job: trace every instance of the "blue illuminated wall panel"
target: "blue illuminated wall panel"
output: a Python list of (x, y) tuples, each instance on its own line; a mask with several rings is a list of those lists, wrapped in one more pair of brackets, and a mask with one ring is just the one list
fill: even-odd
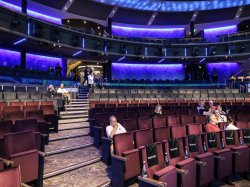
[(237, 32), (237, 25), (231, 25), (233, 26), (228, 26), (220, 27), (216, 28), (204, 29), (204, 38), (208, 39), (207, 40), (207, 41), (214, 42), (218, 41), (218, 36), (220, 35), (229, 34)]
[(29, 54), (27, 52), (26, 57), (26, 68), (29, 69), (43, 71), (48, 71), (48, 67), (50, 66), (54, 69), (57, 63), (62, 67), (62, 75), (65, 75), (66, 73), (66, 62), (62, 59), (61, 58), (51, 57), (39, 55)]
[(0, 66), (7, 66), (12, 67), (21, 65), (20, 64), (20, 59), (21, 55), (20, 52), (12, 51), (10, 50), (0, 49)]
[(207, 73), (209, 78), (211, 79), (213, 72), (214, 68), (218, 73), (218, 80), (220, 83), (224, 83), (233, 75), (239, 72), (240, 70), (240, 65), (238, 63), (234, 62), (222, 62), (218, 63), (210, 63), (206, 64)]
[(160, 80), (184, 80), (185, 74), (185, 70), (183, 65), (181, 64), (134, 64), (112, 63), (112, 79), (115, 80), (123, 80), (127, 79), (132, 80), (132, 79), (139, 80), (143, 80), (141, 79), (148, 80), (146, 79), (153, 80), (153, 79)]
[(112, 25), (112, 34), (118, 36), (128, 37), (132, 37), (151, 38), (183, 38), (184, 36), (184, 28), (172, 28), (154, 27), (136, 27), (117, 25)]

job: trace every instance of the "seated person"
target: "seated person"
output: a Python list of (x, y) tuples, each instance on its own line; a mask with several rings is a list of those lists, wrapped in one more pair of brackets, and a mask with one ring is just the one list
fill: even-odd
[(67, 89), (64, 88), (64, 84), (61, 84), (59, 89), (58, 87), (57, 93), (61, 93), (64, 100), (68, 103), (70, 102), (70, 95)]
[(219, 132), (220, 130), (220, 129), (217, 124), (217, 119), (215, 115), (216, 114), (209, 114), (208, 117), (209, 122), (210, 123), (206, 124), (205, 128), (206, 132)]
[[(204, 105), (204, 109), (202, 114), (204, 115), (208, 115), (207, 116), (214, 113), (214, 109), (210, 107), (209, 101), (208, 103), (207, 101)], [(212, 100), (212, 102), (213, 102), (213, 101)]]
[(217, 119), (217, 121), (218, 123), (223, 122), (227, 122), (227, 117), (224, 115), (220, 114), (219, 110), (214, 110), (214, 113)]
[[(119, 134), (127, 132), (125, 128), (120, 124), (117, 121), (116, 117), (114, 116), (110, 116), (109, 120), (110, 124), (110, 125), (106, 127), (106, 133), (107, 137), (111, 138), (112, 139), (114, 138), (112, 137), (116, 134)], [(110, 151), (111, 149), (111, 154), (113, 154), (113, 144), (111, 144)]]
[(209, 108), (213, 110), (216, 110), (217, 108), (218, 107), (214, 106), (214, 102), (211, 100), (207, 103), (209, 104)]
[(49, 85), (48, 88), (48, 92), (51, 96), (52, 97), (57, 93), (53, 85)]
[(197, 109), (199, 116), (201, 113), (202, 115), (205, 110), (205, 101), (203, 100), (201, 100), (198, 104), (198, 105)]
[(159, 104), (157, 104), (155, 108), (154, 113), (153, 112), (152, 117), (161, 116), (162, 116), (163, 112), (162, 114), (162, 106)]
[(228, 122), (229, 122), (224, 128), (224, 130), (238, 130), (239, 128), (234, 125), (234, 121), (232, 117), (230, 115), (228, 118)]

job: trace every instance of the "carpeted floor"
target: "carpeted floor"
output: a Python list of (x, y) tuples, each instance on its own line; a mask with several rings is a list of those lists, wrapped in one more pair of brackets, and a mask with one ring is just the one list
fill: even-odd
[(110, 179), (109, 177), (110, 173), (110, 169), (104, 164), (101, 162), (97, 162), (97, 163), (89, 165), (79, 169), (59, 175), (48, 179), (44, 180), (44, 187), (96, 187), (109, 183)]

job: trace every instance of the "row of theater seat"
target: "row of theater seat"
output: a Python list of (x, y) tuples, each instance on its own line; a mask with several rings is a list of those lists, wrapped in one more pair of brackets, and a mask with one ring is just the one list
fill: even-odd
[[(172, 187), (177, 186), (190, 187), (206, 185), (216, 179), (222, 179), (229, 176), (233, 173), (249, 172), (249, 156), (250, 152), (249, 147), (250, 143), (249, 138), (245, 140), (242, 130), (238, 131), (222, 131), (218, 133), (203, 133), (201, 124), (192, 124), (188, 125), (167, 127), (163, 127), (152, 129), (141, 130), (122, 134), (114, 135), (113, 139), (114, 151), (114, 156), (112, 156), (112, 186), (123, 186), (125, 182), (139, 175), (143, 169), (142, 164), (144, 160), (148, 177), (161, 181)], [(156, 143), (158, 162), (154, 167), (149, 167), (147, 155), (146, 146), (153, 143)], [(139, 179), (139, 185), (146, 182), (147, 186), (153, 186), (152, 182), (156, 184), (153, 180), (150, 184), (148, 179)], [(109, 148), (111, 144), (111, 140), (102, 146)], [(228, 141), (228, 137), (234, 139), (234, 142)], [(244, 128), (250, 128), (249, 123)], [(169, 167), (164, 164), (168, 161)], [(195, 150), (192, 146), (196, 146)], [(171, 136), (168, 135), (170, 131)]]
[[(37, 136), (33, 134), (38, 134), (40, 133), (35, 133), (31, 131), (24, 131), (20, 132), (10, 133), (3, 135), (0, 146), (3, 151), (1, 151), (1, 154), (4, 159), (7, 159), (13, 162), (15, 166), (20, 166), (21, 180), (19, 182), (32, 184), (32, 186), (41, 187), (43, 186), (43, 176), (44, 158), (44, 154), (38, 151), (37, 144)], [(4, 168), (2, 163), (2, 167), (0, 164), (0, 186), (8, 186), (9, 183), (14, 187), (15, 181), (10, 182), (9, 180), (16, 180), (8, 175), (3, 175), (7, 177), (2, 180), (2, 174), (1, 169), (5, 169)]]
[(62, 98), (62, 94), (58, 93), (59, 94), (54, 94), (53, 99), (50, 93), (44, 92), (0, 92), (0, 101), (28, 101), (47, 100), (56, 99), (60, 99)]
[(7, 92), (5, 91), (10, 92), (47, 92), (47, 87), (43, 86), (24, 86), (12, 85), (14, 86), (8, 85), (0, 85), (0, 91)]
[(226, 94), (231, 93), (239, 93), (239, 90), (237, 89), (96, 89), (95, 88), (94, 93), (99, 93), (122, 94), (189, 94), (198, 93), (203, 94), (222, 93)]
[(199, 94), (201, 93), (187, 94), (111, 94), (105, 93), (101, 94), (95, 93), (90, 97), (91, 101), (108, 101), (129, 100), (175, 100), (173, 101), (180, 100), (196, 100), (194, 101), (201, 100), (216, 100), (227, 101), (244, 100), (248, 100), (249, 98), (249, 94), (245, 93), (225, 93), (227, 94), (221, 93), (210, 93), (212, 94), (205, 93)]

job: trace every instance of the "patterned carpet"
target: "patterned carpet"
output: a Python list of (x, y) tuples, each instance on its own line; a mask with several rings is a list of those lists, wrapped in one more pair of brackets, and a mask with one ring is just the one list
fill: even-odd
[(44, 172), (45, 174), (71, 166), (96, 158), (99, 158), (100, 156), (100, 150), (95, 148), (96, 147), (89, 147), (81, 149), (72, 151), (59, 154), (56, 154), (51, 156), (45, 157), (45, 163)]
[(110, 174), (110, 170), (106, 165), (101, 162), (97, 162), (97, 163), (69, 172), (60, 175), (44, 180), (44, 187), (97, 187), (109, 182), (110, 180), (109, 176)]
[(53, 141), (49, 143), (50, 144), (45, 147), (46, 152), (58, 150), (68, 148), (77, 146), (82, 145), (90, 144), (93, 143), (93, 138), (89, 136), (82, 136), (84, 137), (80, 137), (69, 139), (67, 139), (59, 141)]
[(50, 139), (60, 138), (68, 136), (72, 136), (79, 135), (88, 134), (89, 132), (89, 128), (85, 128), (83, 129), (77, 129), (62, 131), (57, 132), (59, 133), (51, 133), (49, 136)]

